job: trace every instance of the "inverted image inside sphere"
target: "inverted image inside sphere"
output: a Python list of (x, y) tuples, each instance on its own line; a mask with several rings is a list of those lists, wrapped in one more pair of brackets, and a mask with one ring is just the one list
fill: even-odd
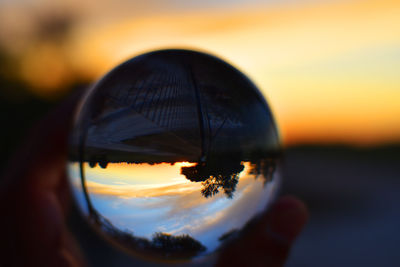
[(161, 50), (136, 57), (116, 67), (92, 87), (84, 99), (78, 114), (75, 128), (72, 134), (68, 166), (70, 179), (77, 202), (91, 223), (117, 245), (137, 254), (162, 259), (189, 259), (201, 257), (215, 251), (227, 242), (233, 242), (251, 220), (266, 208), (274, 197), (279, 179), (277, 168), (280, 145), (276, 128), (270, 109), (257, 89), (242, 73), (216, 57), (188, 50)]

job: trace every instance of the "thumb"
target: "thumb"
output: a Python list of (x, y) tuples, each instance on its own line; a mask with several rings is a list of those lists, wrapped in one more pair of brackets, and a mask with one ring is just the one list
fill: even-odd
[(269, 211), (261, 216), (259, 220), (247, 226), (244, 230), (244, 234), (235, 242), (229, 245), (222, 251), (216, 266), (282, 266), (286, 260), (292, 244), (301, 231), (308, 219), (308, 211), (304, 204), (299, 200), (290, 196), (286, 196), (281, 198), (273, 205)]

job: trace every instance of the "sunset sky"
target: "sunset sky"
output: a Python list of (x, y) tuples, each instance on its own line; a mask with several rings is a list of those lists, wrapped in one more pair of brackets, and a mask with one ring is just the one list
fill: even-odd
[[(174, 47), (192, 48), (208, 52), (223, 58), (244, 72), (257, 84), (272, 108), (279, 126), (284, 144), (289, 145), (307, 143), (340, 143), (360, 145), (381, 144), (400, 141), (400, 2), (395, 0), (329, 1), (217, 1), (204, 1), (201, 5), (195, 1), (162, 1), (154, 0), (143, 3), (120, 0), (116, 2), (72, 1), (55, 4), (49, 1), (0, 1), (3, 7), (0, 12), (0, 40), (11, 52), (21, 56), (21, 76), (33, 85), (35, 93), (44, 96), (64, 83), (73, 75), (80, 75), (93, 80), (99, 78), (112, 67), (131, 57), (150, 50)], [(36, 41), (30, 46), (28, 41), (34, 39), (29, 33), (33, 14), (41, 14), (51, 9), (55, 14), (65, 12), (77, 18), (61, 47), (53, 43)]]
[[(229, 198), (221, 191), (213, 197), (207, 198), (201, 194), (202, 184), (190, 181), (180, 174), (180, 167), (188, 164), (176, 163), (172, 165), (166, 163), (153, 165), (145, 164), (116, 164), (110, 163), (105, 170), (99, 167), (91, 168), (85, 163), (86, 182), (91, 201), (96, 211), (110, 220), (113, 225), (124, 231), (129, 230), (136, 236), (150, 238), (156, 232), (165, 232), (175, 235), (188, 234), (199, 241), (212, 251), (219, 245), (218, 238), (229, 231), (241, 228), (252, 217), (265, 209), (275, 196), (280, 177), (275, 173), (273, 180), (263, 185), (263, 178), (248, 174), (249, 164), (244, 162), (245, 168), (240, 176), (233, 198)], [(68, 165), (68, 169), (74, 193), (83, 211), (87, 208), (86, 202), (83, 197), (79, 172), (79, 164), (75, 162)]]

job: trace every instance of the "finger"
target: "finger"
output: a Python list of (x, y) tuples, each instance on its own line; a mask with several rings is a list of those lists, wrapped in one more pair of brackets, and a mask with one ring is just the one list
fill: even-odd
[(68, 266), (74, 267), (83, 266), (87, 266), (87, 264), (84, 256), (81, 251), (77, 242), (72, 234), (67, 230), (63, 232), (63, 241), (62, 239), (63, 244), (62, 248), (60, 251), (61, 257), (63, 261), (68, 263), (67, 267)]
[(5, 254), (1, 258), (9, 261), (7, 266), (20, 266), (34, 263), (43, 266), (57, 266), (66, 261), (58, 251), (63, 246), (62, 237), (65, 230), (64, 219), (69, 200), (69, 193), (65, 173), (66, 155), (69, 130), (72, 122), (73, 111), (77, 101), (78, 96), (74, 96), (63, 104), (39, 123), (31, 132), (28, 139), (14, 158), (4, 178), (0, 196), (1, 202), (0, 207), (2, 215), (8, 220), (0, 220), (1, 230), (9, 243), (1, 242), (4, 247), (0, 250)]
[(236, 241), (225, 248), (218, 259), (217, 266), (282, 266), (287, 258), (291, 246), (293, 242), (298, 235), (308, 219), (308, 212), (304, 204), (300, 201), (293, 197), (282, 197), (271, 207), (270, 211), (262, 215), (257, 221), (252, 223), (245, 227), (243, 235)]
[(268, 235), (283, 243), (291, 244), (299, 234), (303, 228), (307, 221), (309, 216), (308, 211), (306, 207), (303, 202), (294, 197), (290, 196), (285, 196), (280, 198), (278, 202), (273, 206), (269, 214), (263, 217), (261, 224), (267, 225), (267, 231)]

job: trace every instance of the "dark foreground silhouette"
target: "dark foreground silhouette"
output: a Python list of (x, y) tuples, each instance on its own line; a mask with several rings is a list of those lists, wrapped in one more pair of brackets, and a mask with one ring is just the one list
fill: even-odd
[[(200, 162), (193, 166), (181, 167), (181, 172), (186, 178), (192, 182), (201, 182), (202, 184), (201, 194), (206, 198), (213, 197), (221, 191), (229, 198), (233, 198), (239, 179), (240, 174), (244, 169), (243, 161), (239, 160), (226, 159), (224, 160)], [(268, 158), (264, 159), (261, 159), (250, 162), (250, 169), (247, 173), (256, 177), (262, 177), (264, 185), (273, 179), (273, 175), (276, 169), (277, 160), (273, 158)], [(98, 163), (101, 168), (107, 168), (108, 162), (103, 160), (99, 161), (89, 161), (88, 163), (91, 168), (96, 167)]]
[(125, 248), (136, 252), (140, 255), (144, 255), (161, 259), (177, 259), (192, 258), (206, 251), (206, 247), (198, 241), (186, 234), (180, 235), (172, 235), (167, 233), (157, 232), (154, 233), (151, 239), (135, 236), (132, 232), (120, 230), (116, 227), (107, 219), (92, 208), (90, 218), (96, 226), (100, 228), (109, 235), (112, 239)]
[[(227, 198), (232, 198), (239, 180), (239, 175), (244, 169), (243, 161), (238, 160), (222, 160), (218, 161), (214, 161), (202, 163), (198, 163), (194, 166), (186, 167), (181, 167), (181, 173), (189, 180), (193, 182), (202, 182), (202, 186), (201, 192), (204, 197), (208, 198), (218, 194), (222, 189)], [(276, 168), (276, 161), (272, 159), (262, 159), (264, 160), (259, 160), (254, 163), (250, 163), (250, 168), (249, 174), (254, 175), (256, 177), (262, 177), (264, 185), (268, 182), (272, 180), (274, 172)]]

